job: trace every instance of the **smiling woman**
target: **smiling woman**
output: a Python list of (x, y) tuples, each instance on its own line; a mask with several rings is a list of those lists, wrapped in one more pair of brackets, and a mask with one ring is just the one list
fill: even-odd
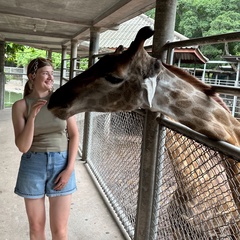
[(24, 98), (15, 102), (12, 108), (12, 118), (14, 129), (16, 145), (22, 154), (15, 190), (15, 193), (24, 198), (30, 229), (30, 239), (45, 239), (45, 224), (46, 220), (45, 207), (45, 196), (49, 196), (50, 209), (50, 222), (53, 239), (67, 239), (67, 226), (71, 201), (71, 194), (76, 191), (76, 186), (74, 168), (74, 164), (78, 149), (78, 130), (74, 116), (64, 121), (55, 117), (47, 108), (47, 103), (52, 93), (53, 85), (53, 67), (50, 60), (42, 58), (36, 58), (29, 63), (27, 73), (28, 80), (25, 86), (24, 94)]
[[(37, 73), (41, 74), (43, 76), (45, 75), (49, 77), (48, 80), (49, 87), (49, 91), (52, 91), (53, 85), (53, 78), (54, 80), (53, 73), (53, 66), (50, 59), (47, 59), (38, 57), (38, 58), (32, 60), (29, 64), (27, 70), (27, 75), (29, 79), (28, 80), (25, 86), (24, 91), (24, 96), (26, 96), (32, 92), (35, 78)], [(38, 70), (39, 68), (39, 72)]]

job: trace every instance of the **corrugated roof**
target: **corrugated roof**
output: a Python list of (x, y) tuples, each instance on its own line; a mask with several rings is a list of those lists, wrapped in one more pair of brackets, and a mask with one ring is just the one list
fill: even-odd
[[(129, 20), (119, 25), (119, 30), (108, 30), (100, 34), (99, 44), (100, 48), (99, 49), (99, 53), (113, 52), (119, 45), (123, 45), (125, 48), (129, 47), (131, 43), (140, 29), (145, 26), (151, 26), (154, 30), (154, 19), (150, 18), (144, 14), (142, 14)], [(208, 60), (201, 52), (197, 46), (191, 46), (189, 47), (185, 47), (177, 48), (176, 51), (177, 52), (174, 57), (174, 62), (177, 62), (180, 57), (183, 62), (187, 62), (204, 63), (208, 61)], [(178, 32), (174, 31), (174, 41), (186, 40), (188, 38)], [(144, 46), (149, 46), (153, 44), (153, 36), (145, 41)], [(181, 52), (182, 49), (182, 54)]]
[[(118, 47), (119, 45), (123, 45), (125, 47), (129, 47), (134, 38), (135, 38), (137, 33), (141, 28), (145, 26), (149, 26), (153, 28), (154, 30), (154, 19), (150, 18), (144, 14), (142, 14), (129, 20), (119, 25), (119, 29), (116, 31), (112, 30), (108, 30), (100, 34), (99, 47), (100, 45), (100, 52), (104, 51), (107, 49), (114, 49)], [(174, 41), (183, 40), (187, 39), (186, 37), (179, 33), (175, 32), (174, 35)], [(153, 37), (150, 38), (146, 40), (144, 45), (147, 46), (152, 45)]]

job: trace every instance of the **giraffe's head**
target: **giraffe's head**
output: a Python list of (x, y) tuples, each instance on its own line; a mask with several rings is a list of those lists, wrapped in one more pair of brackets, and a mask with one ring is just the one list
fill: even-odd
[(149, 27), (143, 27), (138, 33), (135, 39), (127, 50), (123, 52), (123, 47), (121, 46), (116, 50), (114, 54), (102, 57), (98, 62), (91, 67), (62, 86), (53, 93), (50, 99), (48, 106), (49, 110), (53, 112), (53, 114), (62, 119), (66, 119), (71, 116), (77, 113), (82, 112), (94, 111), (103, 112), (130, 111), (144, 106), (145, 103), (148, 99), (148, 93), (146, 90), (146, 81), (150, 80), (150, 82), (155, 82), (160, 68), (160, 61), (150, 56), (143, 47), (145, 40), (153, 35), (154, 31)]
[(181, 123), (191, 128), (212, 138), (229, 142), (236, 145), (240, 145), (240, 124), (230, 113), (226, 111), (226, 106), (223, 102), (216, 94), (211, 86), (206, 84), (189, 74), (179, 68), (165, 64), (159, 60), (150, 56), (144, 49), (144, 41), (153, 35), (153, 30), (148, 27), (144, 27), (138, 33), (135, 39), (125, 52), (120, 46), (114, 54), (103, 57), (93, 66), (81, 74), (72, 79), (53, 93), (48, 104), (48, 108), (53, 114), (62, 119), (66, 119), (76, 113), (92, 111), (103, 112), (131, 111), (139, 108), (148, 109), (152, 111), (160, 112)]

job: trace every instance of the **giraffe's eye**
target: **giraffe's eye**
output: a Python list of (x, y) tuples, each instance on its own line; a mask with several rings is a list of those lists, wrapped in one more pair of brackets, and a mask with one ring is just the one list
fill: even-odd
[(106, 75), (105, 78), (107, 81), (113, 84), (117, 84), (123, 82), (123, 79), (122, 78), (118, 78), (113, 76), (109, 74), (110, 75)]

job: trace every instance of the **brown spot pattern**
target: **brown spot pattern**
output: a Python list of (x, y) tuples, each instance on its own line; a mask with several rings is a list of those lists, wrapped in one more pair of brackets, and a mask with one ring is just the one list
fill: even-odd
[(182, 109), (174, 105), (170, 105), (169, 108), (176, 116), (183, 116), (185, 113)]
[(182, 100), (176, 101), (176, 106), (180, 108), (189, 108), (192, 104), (192, 102), (191, 101), (186, 99), (187, 100)]
[(160, 107), (162, 104), (169, 105), (170, 101), (168, 100), (170, 99), (165, 96), (160, 97), (162, 96), (158, 97), (157, 102), (157, 103)]
[(213, 111), (213, 114), (214, 116), (218, 121), (219, 122), (225, 125), (225, 126), (229, 126), (230, 124), (229, 118), (226, 113), (226, 112), (221, 109), (217, 109)]
[(172, 85), (173, 85), (173, 88), (179, 89), (184, 91), (187, 92), (192, 92), (194, 91), (194, 87), (192, 85), (188, 84), (181, 79), (178, 79), (178, 81), (174, 81)]
[(195, 124), (193, 124), (193, 122), (185, 120), (180, 120), (179, 122), (184, 125), (189, 127), (190, 128), (194, 130), (198, 129), (197, 128)]
[(195, 107), (191, 109), (193, 110), (192, 111), (193, 115), (201, 118), (207, 121), (211, 121), (213, 119), (210, 113), (206, 112), (206, 109), (204, 109), (200, 107)]

